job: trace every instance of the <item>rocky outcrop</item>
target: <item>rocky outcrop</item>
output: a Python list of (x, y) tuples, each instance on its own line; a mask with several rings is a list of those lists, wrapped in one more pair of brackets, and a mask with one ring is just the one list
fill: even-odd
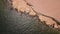
[(60, 27), (59, 23), (58, 25), (57, 22), (53, 20), (54, 18), (53, 19), (48, 16), (45, 15), (45, 16), (42, 14), (38, 14), (36, 10), (35, 12), (32, 5), (31, 7), (29, 3), (26, 2), (28, 1), (22, 0), (11, 0), (12, 2), (11, 1), (13, 9), (17, 9), (19, 11), (17, 12), (22, 12), (22, 13), (26, 12), (28, 14), (32, 16), (38, 16), (38, 17), (42, 22), (43, 20), (45, 24), (54, 28), (60, 28)]

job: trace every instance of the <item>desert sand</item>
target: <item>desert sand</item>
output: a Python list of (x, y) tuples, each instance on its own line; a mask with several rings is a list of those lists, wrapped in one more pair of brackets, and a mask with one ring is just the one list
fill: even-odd
[(25, 0), (32, 5), (33, 5), (35, 12), (36, 10), (39, 14), (40, 13), (53, 17), (57, 20), (60, 21), (60, 0)]

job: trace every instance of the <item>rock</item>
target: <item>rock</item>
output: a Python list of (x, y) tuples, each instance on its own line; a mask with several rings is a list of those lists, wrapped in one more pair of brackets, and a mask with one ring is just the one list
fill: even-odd
[(57, 24), (58, 25), (52, 18), (51, 18), (44, 16), (40, 15), (39, 16), (37, 11), (35, 12), (33, 8), (33, 7), (28, 4), (27, 3), (26, 1), (22, 0), (15, 0), (17, 1), (13, 0), (12, 1), (12, 7), (17, 9), (18, 11), (19, 13), (19, 11), (24, 13), (25, 12), (32, 16), (33, 16), (37, 15), (41, 21), (45, 21), (46, 25), (51, 26), (55, 28), (58, 28)]

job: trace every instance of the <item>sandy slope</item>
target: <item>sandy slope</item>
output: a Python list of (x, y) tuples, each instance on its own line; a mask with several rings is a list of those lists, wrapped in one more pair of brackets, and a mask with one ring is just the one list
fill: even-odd
[(59, 22), (60, 20), (60, 15), (59, 17), (60, 13), (60, 0), (26, 0), (27, 2), (33, 5), (35, 10), (39, 13), (39, 12), (45, 14), (49, 16), (51, 16), (58, 20)]

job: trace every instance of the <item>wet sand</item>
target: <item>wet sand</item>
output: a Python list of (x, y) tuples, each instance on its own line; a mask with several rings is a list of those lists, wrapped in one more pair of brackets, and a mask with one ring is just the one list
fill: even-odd
[(60, 0), (27, 0), (27, 2), (33, 5), (35, 11), (39, 13), (40, 13), (53, 17), (59, 21), (60, 21)]

